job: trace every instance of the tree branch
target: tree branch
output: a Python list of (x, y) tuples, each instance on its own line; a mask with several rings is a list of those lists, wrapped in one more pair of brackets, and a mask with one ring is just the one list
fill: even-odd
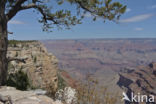
[(21, 11), (22, 10), (33, 8), (36, 9), (40, 12), (43, 17), (43, 18), (45, 21), (46, 23), (48, 19), (49, 20), (53, 21), (54, 24), (58, 24), (58, 23), (54, 18), (54, 17), (49, 15), (49, 14), (44, 13), (44, 12), (43, 8), (38, 5), (34, 4), (36, 3), (31, 3), (31, 4), (24, 6), (21, 7)]
[(13, 32), (8, 32), (10, 31), (6, 32), (9, 34), (13, 34)]
[(7, 19), (7, 21), (11, 20), (19, 11), (33, 8), (38, 10), (41, 14), (42, 15), (44, 20), (45, 20), (46, 23), (48, 21), (46, 20), (50, 20), (55, 24), (59, 24), (54, 18), (54, 17), (47, 14), (46, 14), (41, 6), (37, 5), (36, 4), (37, 1), (35, 1), (32, 3), (24, 6), (20, 6), (26, 1), (28, 0), (18, 0), (12, 8), (6, 15)]
[(46, 15), (41, 7), (35, 4), (36, 3), (32, 3), (26, 6), (22, 6), (21, 9), (22, 10), (33, 8), (38, 9), (38, 10), (42, 15), (46, 22)]
[(5, 8), (5, 7), (7, 0), (0, 0), (0, 9)]
[(26, 60), (29, 58), (12, 58), (8, 57), (8, 62), (15, 61), (19, 62), (26, 63), (25, 59)]
[(87, 8), (83, 5), (81, 1), (76, 1), (80, 6), (81, 8), (91, 13), (93, 13), (95, 12)]
[(19, 11), (21, 10), (21, 5), (26, 1), (28, 0), (17, 0), (15, 4), (11, 9), (6, 15), (7, 19), (7, 21), (11, 20), (18, 12)]

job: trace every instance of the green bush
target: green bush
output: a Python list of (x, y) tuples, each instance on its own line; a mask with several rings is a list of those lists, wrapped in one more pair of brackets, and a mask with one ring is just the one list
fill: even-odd
[(16, 88), (20, 90), (27, 90), (29, 87), (30, 86), (29, 81), (27, 74), (23, 72), (20, 70), (18, 72), (14, 73), (8, 75), (7, 84), (7, 86), (11, 86)]
[(37, 57), (35, 56), (33, 60), (35, 64), (37, 61)]
[(58, 74), (58, 89), (64, 89), (66, 86), (66, 84), (64, 80), (61, 76), (62, 75)]
[(18, 57), (18, 52), (16, 52), (15, 57)]
[(37, 42), (36, 40), (30, 40), (26, 41), (22, 40), (9, 40), (9, 46), (11, 44), (15, 45), (13, 44), (22, 44), (26, 43)]

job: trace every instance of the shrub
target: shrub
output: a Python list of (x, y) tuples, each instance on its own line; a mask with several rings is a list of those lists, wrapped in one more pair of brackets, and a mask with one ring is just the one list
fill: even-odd
[(66, 86), (66, 84), (64, 80), (61, 76), (62, 75), (58, 74), (58, 91), (60, 89), (64, 89)]
[(77, 104), (116, 104), (117, 102), (117, 94), (112, 94), (108, 92), (106, 87), (101, 86), (100, 88), (100, 86), (96, 78), (95, 79), (92, 75), (87, 75), (86, 80), (86, 81), (80, 83), (78, 88), (77, 89), (77, 96), (78, 100)]
[(8, 77), (7, 81), (7, 85), (10, 86), (14, 87), (20, 90), (27, 90), (29, 86), (30, 86), (29, 81), (27, 74), (23, 72), (20, 70), (18, 72), (9, 74)]
[(18, 57), (18, 52), (16, 52), (15, 57)]
[(35, 64), (37, 61), (37, 57), (35, 56), (33, 60)]

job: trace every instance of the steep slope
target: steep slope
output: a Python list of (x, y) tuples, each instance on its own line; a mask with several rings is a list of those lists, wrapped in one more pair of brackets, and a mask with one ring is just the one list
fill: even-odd
[(13, 42), (9, 45), (8, 52), (8, 57), (12, 57), (21, 59), (25, 59), (25, 63), (18, 62), (16, 61), (12, 61), (9, 66), (9, 74), (11, 73), (15, 73), (19, 70), (21, 70), (26, 73), (27, 73), (29, 80), (30, 81), (32, 86), (36, 88), (41, 88), (48, 89), (49, 87), (53, 87), (52, 88), (55, 92), (58, 86), (58, 79), (57, 74), (58, 70), (58, 66), (57, 64), (58, 62), (55, 56), (51, 54), (48, 53), (46, 49), (41, 43), (36, 41), (29, 42), (25, 42), (11, 41)]

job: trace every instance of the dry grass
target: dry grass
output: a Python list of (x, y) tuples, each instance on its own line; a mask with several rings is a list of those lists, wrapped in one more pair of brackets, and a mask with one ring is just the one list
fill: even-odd
[(78, 100), (78, 104), (116, 104), (117, 102), (117, 95), (119, 94), (112, 94), (108, 92), (106, 87), (101, 86), (100, 88), (99, 85), (99, 84), (96, 78), (95, 78), (91, 75), (87, 75), (86, 80), (87, 81), (83, 82), (80, 83), (78, 89), (77, 87), (78, 95), (77, 93)]

